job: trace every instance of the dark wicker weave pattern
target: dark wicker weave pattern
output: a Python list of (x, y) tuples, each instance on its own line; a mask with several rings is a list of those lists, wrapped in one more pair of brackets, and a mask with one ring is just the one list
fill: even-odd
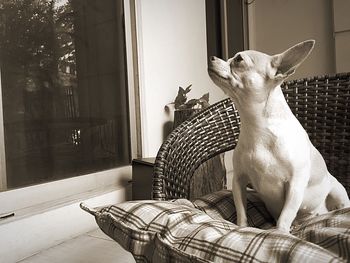
[[(153, 200), (166, 200), (178, 198), (188, 198), (190, 180), (195, 170), (199, 165), (217, 154), (233, 149), (236, 145), (239, 133), (239, 115), (231, 100), (227, 99), (217, 103), (186, 121), (176, 128), (162, 145), (157, 155), (154, 171), (153, 190)], [(337, 177), (350, 193), (350, 118), (349, 114), (350, 92), (350, 73), (344, 73), (330, 76), (324, 76), (291, 81), (284, 84), (282, 89), (293, 112), (307, 131), (312, 142), (321, 153), (326, 161), (330, 172)]]
[(345, 187), (349, 195), (350, 193), (350, 118), (349, 114), (350, 98), (350, 73), (344, 73), (331, 76), (323, 76), (292, 81), (285, 83), (283, 90), (287, 101), (292, 111), (308, 133), (311, 141), (323, 156), (327, 164), (328, 169)]

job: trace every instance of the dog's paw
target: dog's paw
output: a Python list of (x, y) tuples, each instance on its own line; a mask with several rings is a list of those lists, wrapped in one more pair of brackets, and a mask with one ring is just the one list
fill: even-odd
[(326, 204), (326, 206), (329, 212), (330, 211), (336, 210), (340, 209), (345, 208), (350, 206), (350, 202), (344, 201), (340, 201), (336, 202), (330, 202)]
[(247, 220), (237, 220), (237, 225), (241, 227), (248, 227), (249, 226)]
[(277, 224), (276, 229), (282, 232), (286, 233), (290, 233), (290, 226), (285, 225), (281, 224)]
[(290, 228), (276, 228), (280, 231), (286, 233), (290, 233)]
[(328, 207), (328, 210), (331, 211), (341, 209), (346, 207), (346, 204), (344, 203), (337, 203), (339, 204), (335, 204), (333, 205)]
[(274, 226), (267, 229), (270, 230), (276, 230), (282, 232), (286, 234), (290, 234), (290, 229), (282, 228), (276, 227), (278, 226)]
[(290, 232), (290, 228), (280, 227), (275, 227), (275, 229), (281, 232), (289, 234)]

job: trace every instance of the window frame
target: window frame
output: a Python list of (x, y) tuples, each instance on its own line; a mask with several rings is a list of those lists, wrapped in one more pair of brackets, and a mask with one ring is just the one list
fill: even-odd
[(207, 45), (208, 57), (214, 55), (222, 58), (226, 60), (237, 52), (243, 50), (249, 49), (248, 8), (249, 3), (243, 0), (232, 1), (226, 0), (222, 0), (218, 1), (214, 0), (206, 0), (206, 12), (207, 34)]
[[(0, 203), (3, 204), (0, 208), (0, 214), (11, 212), (53, 201), (81, 195), (83, 193), (106, 189), (110, 187), (118, 188), (125, 187), (130, 183), (131, 177), (131, 165), (129, 165), (98, 172), (81, 175), (65, 179), (13, 189), (7, 190), (0, 192)], [(126, 50), (126, 60), (129, 108), (129, 139), (132, 159), (141, 156), (141, 147), (140, 143), (141, 133), (140, 128), (139, 111), (140, 106), (138, 98), (137, 79), (137, 54), (135, 55), (134, 50), (136, 41), (135, 28), (135, 21), (134, 0), (123, 0), (124, 4), (124, 18)], [(1, 74), (1, 68), (0, 70), (0, 166), (0, 187), (6, 184), (5, 150), (4, 145), (3, 110), (2, 105)]]
[(4, 189), (7, 188), (6, 166), (5, 153), (5, 141), (4, 134), (3, 115), (2, 95), (1, 82), (1, 68), (0, 70), (0, 189)]

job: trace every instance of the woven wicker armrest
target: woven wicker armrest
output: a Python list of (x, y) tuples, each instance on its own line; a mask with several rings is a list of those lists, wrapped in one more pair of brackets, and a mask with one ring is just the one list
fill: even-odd
[[(165, 200), (189, 197), (189, 187), (190, 179), (199, 165), (216, 155), (235, 148), (238, 139), (240, 122), (238, 113), (230, 99), (226, 99), (211, 106), (183, 123), (174, 130), (162, 145), (157, 155), (154, 168), (153, 191), (153, 200)], [(350, 73), (341, 73), (343, 74), (321, 76), (291, 81), (284, 83), (282, 89), (290, 108), (308, 133), (311, 141), (321, 153), (326, 161), (329, 170), (345, 187), (349, 195), (350, 191), (350, 118), (349, 114), (350, 94)]]
[(230, 99), (226, 99), (213, 105), (197, 114), (177, 127), (168, 137), (161, 147), (157, 155), (155, 163), (153, 185), (153, 199), (158, 200), (165, 200), (189, 197), (189, 182), (195, 171), (203, 162), (220, 153), (233, 149), (237, 142), (239, 131), (239, 117), (238, 113)]

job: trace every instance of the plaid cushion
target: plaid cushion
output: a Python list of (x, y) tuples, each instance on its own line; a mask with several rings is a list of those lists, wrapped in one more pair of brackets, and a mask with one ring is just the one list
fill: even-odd
[[(209, 215), (214, 218), (223, 219), (231, 222), (236, 223), (237, 217), (236, 211), (232, 195), (232, 191), (228, 190), (223, 190), (204, 196), (194, 200), (193, 204), (199, 209), (200, 209)], [(248, 189), (247, 196), (247, 214), (248, 222), (249, 226), (255, 227), (263, 229), (268, 229), (274, 226), (275, 224), (274, 218), (270, 215), (265, 206), (265, 205), (254, 190)]]
[[(293, 230), (292, 235), (281, 232), (275, 229), (260, 229), (253, 227), (239, 227), (233, 223), (235, 216), (232, 199), (230, 191), (220, 191), (191, 202), (187, 200), (181, 199), (172, 202), (160, 201), (133, 201), (92, 210), (82, 204), (82, 208), (93, 214), (100, 228), (109, 236), (115, 240), (127, 250), (131, 252), (137, 262), (277, 262), (346, 262), (350, 260), (350, 208), (338, 210), (309, 220)], [(254, 193), (248, 193), (248, 211), (251, 224), (266, 227), (273, 224), (264, 207)]]

